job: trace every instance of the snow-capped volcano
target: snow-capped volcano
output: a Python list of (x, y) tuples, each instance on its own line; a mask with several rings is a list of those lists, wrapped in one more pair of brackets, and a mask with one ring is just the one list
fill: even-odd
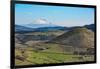
[(36, 19), (34, 22), (38, 24), (48, 24), (49, 23), (46, 19), (42, 18), (38, 18), (40, 19)]
[(40, 19), (37, 19), (31, 23), (22, 25), (23, 26), (31, 28), (35, 28), (46, 27), (54, 27), (58, 25), (55, 25), (47, 20), (43, 18), (38, 18)]

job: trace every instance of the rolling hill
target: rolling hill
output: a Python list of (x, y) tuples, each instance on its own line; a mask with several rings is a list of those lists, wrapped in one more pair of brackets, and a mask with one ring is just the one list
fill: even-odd
[(91, 25), (87, 25), (83, 26), (93, 31), (95, 31), (95, 25), (93, 24), (89, 24)]
[(19, 25), (15, 25), (15, 32), (24, 32), (33, 31), (33, 28), (31, 28)]
[(74, 29), (63, 34), (57, 37), (50, 41), (51, 42), (56, 43), (63, 44), (76, 47), (83, 47), (90, 48), (94, 47), (94, 32), (91, 32), (93, 31), (86, 29), (88, 28), (77, 28), (75, 29)]

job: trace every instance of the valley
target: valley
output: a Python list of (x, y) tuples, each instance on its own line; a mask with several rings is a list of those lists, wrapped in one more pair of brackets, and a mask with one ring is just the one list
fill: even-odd
[[(15, 34), (15, 64), (16, 66), (23, 65), (27, 65), (48, 64), (62, 63), (79, 62), (94, 61), (94, 43), (90, 41), (93, 41), (94, 35), (93, 37), (93, 32), (89, 31), (88, 30), (88, 29), (79, 28), (81, 30), (75, 30), (69, 31), (67, 32), (69, 33), (65, 33), (68, 31), (62, 31), (60, 30), (54, 31), (38, 32), (16, 33)], [(83, 44), (85, 39), (88, 38), (88, 46), (87, 44)], [(80, 40), (81, 41), (83, 45), (79, 44), (77, 40)], [(84, 34), (88, 36), (87, 37), (82, 35), (80, 34)], [(76, 42), (76, 44), (74, 43), (72, 42)], [(81, 40), (82, 38), (83, 40), (83, 41)], [(84, 30), (86, 31), (82, 31), (83, 30)], [(87, 35), (89, 34), (90, 36)], [(82, 46), (85, 45), (84, 47)], [(71, 45), (70, 43), (71, 41)], [(72, 33), (73, 32), (75, 33)], [(76, 36), (77, 35), (79, 36)], [(79, 39), (76, 39), (77, 38)], [(79, 31), (82, 30), (80, 31), (82, 32)]]

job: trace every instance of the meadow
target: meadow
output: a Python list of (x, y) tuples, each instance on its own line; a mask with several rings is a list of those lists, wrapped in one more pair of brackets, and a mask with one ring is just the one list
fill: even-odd
[[(67, 49), (67, 51), (62, 48), (60, 48), (62, 47), (58, 45), (60, 44), (47, 43), (45, 44), (41, 44), (38, 46), (33, 46), (35, 47), (30, 46), (26, 47), (16, 47), (15, 52), (15, 62), (16, 66), (19, 65), (30, 65), (45, 64), (50, 64), (55, 63), (53, 64), (58, 63), (63, 63), (74, 62), (78, 62), (93, 61), (94, 60), (94, 56), (92, 55), (79, 55), (73, 54), (73, 51), (68, 51)], [(68, 47), (69, 50), (71, 47)]]

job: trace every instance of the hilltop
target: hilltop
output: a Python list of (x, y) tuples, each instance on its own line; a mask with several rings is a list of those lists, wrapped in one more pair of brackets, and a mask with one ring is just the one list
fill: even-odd
[(93, 32), (90, 30), (86, 28), (81, 27), (83, 28), (79, 27), (81, 28), (76, 28), (61, 35), (57, 37), (50, 41), (51, 42), (55, 43), (64, 44), (76, 47), (83, 47), (90, 48), (94, 47), (94, 32)]

